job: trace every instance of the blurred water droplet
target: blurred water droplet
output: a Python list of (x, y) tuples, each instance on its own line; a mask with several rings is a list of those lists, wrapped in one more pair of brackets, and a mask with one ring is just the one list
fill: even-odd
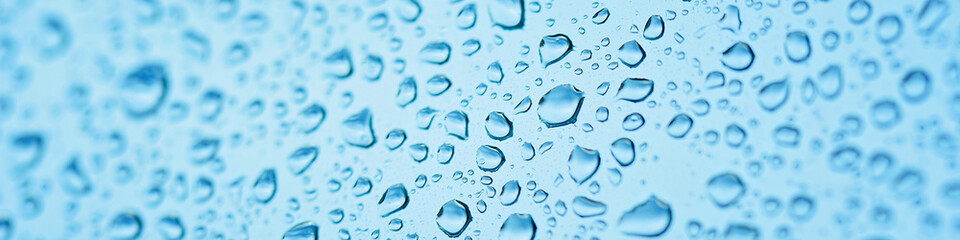
[(647, 20), (644, 26), (643, 33), (644, 38), (648, 40), (656, 40), (662, 37), (664, 30), (664, 23), (662, 17), (659, 15), (651, 15)]
[(496, 0), (490, 2), (488, 7), (490, 18), (493, 24), (507, 30), (512, 30), (522, 28), (524, 25), (524, 0)]
[(282, 240), (315, 240), (319, 239), (318, 237), (319, 227), (315, 222), (305, 221), (293, 226), (284, 233)]
[(271, 169), (268, 169), (263, 171), (257, 179), (253, 187), (253, 193), (256, 200), (261, 203), (267, 203), (271, 201), (275, 195), (278, 187), (275, 170)]
[(671, 224), (673, 219), (671, 206), (667, 203), (654, 196), (650, 196), (649, 198), (635, 206), (621, 215), (618, 221), (618, 228), (620, 232), (628, 236), (651, 237), (658, 237), (668, 230)]
[(606, 204), (586, 197), (578, 196), (573, 199), (572, 204), (572, 208), (575, 214), (583, 218), (603, 215), (606, 211)]
[(498, 238), (505, 240), (533, 240), (537, 231), (537, 227), (533, 219), (529, 214), (517, 213), (513, 213), (504, 221), (500, 228)]
[(364, 109), (359, 112), (349, 117), (343, 121), (342, 126), (343, 127), (341, 131), (344, 139), (348, 144), (358, 147), (365, 148), (369, 147), (375, 143), (376, 141), (372, 127), (372, 112), (368, 109)]
[(707, 184), (707, 190), (712, 201), (719, 207), (724, 208), (735, 204), (743, 197), (746, 192), (746, 188), (739, 176), (731, 173), (722, 173), (711, 178)]

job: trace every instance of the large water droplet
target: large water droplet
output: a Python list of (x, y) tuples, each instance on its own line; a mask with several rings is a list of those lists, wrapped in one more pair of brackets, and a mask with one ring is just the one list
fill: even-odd
[(299, 175), (305, 172), (316, 159), (319, 153), (319, 148), (314, 146), (305, 146), (300, 148), (299, 148), (289, 155), (287, 160), (287, 164), (289, 168), (295, 175)]
[(498, 26), (506, 30), (510, 30), (522, 28), (524, 24), (524, 0), (495, 0), (488, 2), (490, 6), (488, 6), (490, 18), (494, 25)]
[(599, 167), (600, 161), (600, 156), (598, 151), (581, 147), (582, 146), (576, 145), (572, 151), (568, 159), (568, 171), (572, 179), (579, 184), (582, 184), (592, 177)]
[(472, 219), (469, 209), (466, 204), (458, 200), (450, 200), (443, 205), (437, 213), (436, 222), (441, 231), (443, 231), (448, 237), (455, 238), (459, 236), (466, 228)]
[(502, 205), (507, 206), (514, 205), (512, 204), (516, 203), (519, 197), (521, 189), (518, 180), (512, 180), (507, 182), (502, 186), (499, 197)]
[(257, 179), (253, 186), (253, 193), (255, 200), (261, 203), (266, 203), (270, 202), (275, 195), (277, 190), (278, 185), (276, 179), (276, 174), (274, 169), (267, 169), (262, 172)]
[(372, 127), (372, 112), (368, 109), (364, 109), (359, 112), (349, 117), (343, 121), (342, 136), (347, 143), (354, 146), (365, 148), (369, 147), (375, 143), (376, 139)]
[(622, 166), (628, 166), (634, 162), (635, 158), (635, 146), (633, 141), (627, 138), (621, 138), (614, 141), (611, 145), (610, 151), (613, 156), (618, 163)]
[(662, 235), (668, 229), (672, 222), (672, 209), (670, 205), (655, 196), (650, 196), (647, 200), (635, 206), (621, 216), (618, 221), (618, 228), (620, 232), (628, 236), (651, 237), (656, 237)]
[(912, 70), (902, 78), (899, 84), (899, 91), (901, 96), (909, 103), (914, 103), (912, 104), (920, 103), (927, 99), (932, 90), (930, 77), (926, 72), (919, 70)]
[(426, 84), (426, 90), (430, 95), (437, 96), (443, 93), (451, 87), (451, 81), (444, 75), (435, 75), (428, 80)]
[(787, 34), (784, 46), (788, 59), (794, 62), (801, 62), (805, 61), (810, 57), (811, 53), (811, 46), (810, 41), (808, 35), (804, 32), (799, 31), (795, 31)]
[(770, 83), (760, 89), (758, 95), (757, 100), (760, 106), (764, 109), (771, 112), (775, 111), (784, 105), (789, 97), (790, 88), (789, 86), (789, 82), (786, 78), (782, 80)]
[(627, 42), (626, 42), (619, 48), (618, 55), (620, 60), (626, 65), (631, 68), (635, 68), (642, 63), (646, 56), (646, 54), (644, 50), (636, 40), (632, 40)]
[(584, 99), (582, 91), (569, 84), (563, 84), (553, 88), (542, 96), (538, 103), (538, 114), (541, 121), (549, 127), (557, 127), (567, 125), (576, 122), (578, 114)]
[(746, 188), (739, 176), (732, 173), (722, 173), (711, 178), (707, 184), (707, 190), (713, 203), (722, 208), (730, 206), (737, 203), (742, 198), (746, 192)]
[(486, 145), (480, 146), (477, 151), (476, 160), (477, 165), (481, 170), (489, 172), (496, 172), (502, 165), (505, 160), (503, 153), (500, 149), (494, 146)]
[(545, 67), (557, 62), (564, 58), (572, 49), (572, 43), (569, 38), (569, 37), (563, 34), (556, 34), (552, 35), (549, 35), (542, 38), (539, 45), (540, 60), (544, 65)]
[(132, 117), (137, 118), (147, 117), (156, 113), (167, 97), (170, 79), (164, 66), (158, 63), (148, 63), (139, 66), (125, 77), (121, 83), (123, 102), (127, 114)]
[(689, 132), (692, 127), (693, 123), (693, 119), (692, 119), (686, 114), (681, 113), (673, 117), (668, 124), (666, 128), (667, 133), (672, 137), (677, 138), (681, 138), (685, 136)]
[(431, 42), (422, 48), (419, 53), (419, 57), (422, 61), (439, 65), (448, 62), (450, 55), (451, 49), (450, 45), (445, 42)]
[(618, 89), (617, 96), (621, 99), (632, 102), (640, 102), (646, 99), (653, 92), (654, 88), (654, 82), (651, 80), (643, 78), (627, 78), (622, 81)]
[(396, 96), (396, 102), (399, 106), (404, 107), (416, 100), (417, 94), (417, 87), (416, 82), (413, 77), (406, 77), (400, 84)]
[(752, 65), (754, 61), (755, 55), (751, 46), (746, 43), (742, 42), (737, 42), (722, 53), (721, 61), (723, 65), (732, 70), (738, 71), (742, 71), (748, 69)]
[(143, 225), (141, 218), (138, 214), (130, 212), (124, 212), (113, 217), (109, 224), (107, 234), (112, 239), (138, 239), (140, 236), (142, 231)]
[(529, 214), (513, 213), (501, 225), (498, 238), (502, 240), (533, 240), (536, 233), (537, 227), (533, 219)]
[(393, 185), (386, 189), (381, 197), (378, 202), (379, 212), (382, 217), (386, 217), (405, 208), (408, 205), (409, 199), (407, 191), (403, 184), (398, 183)]
[(664, 23), (662, 17), (659, 15), (653, 15), (649, 17), (644, 26), (643, 33), (644, 38), (650, 40), (656, 40), (662, 37), (664, 30)]
[(318, 238), (319, 226), (315, 223), (311, 221), (305, 221), (293, 226), (284, 233), (282, 240), (317, 240)]
[(458, 138), (462, 140), (466, 140), (468, 136), (468, 126), (469, 120), (465, 112), (459, 111), (452, 111), (445, 115), (444, 120), (444, 126), (446, 130), (447, 134)]
[(578, 196), (573, 199), (572, 204), (572, 208), (575, 214), (583, 218), (603, 215), (606, 210), (606, 206), (604, 203), (582, 196)]
[(485, 126), (488, 136), (495, 140), (501, 141), (510, 138), (513, 134), (513, 123), (501, 112), (490, 112), (486, 118), (486, 122)]

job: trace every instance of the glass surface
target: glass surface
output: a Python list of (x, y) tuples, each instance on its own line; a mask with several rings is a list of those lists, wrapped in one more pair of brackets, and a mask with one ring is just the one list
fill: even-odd
[(669, 1), (449, 0), (1, 0), (0, 5), (0, 239), (768, 239), (960, 239), (960, 2), (953, 0), (673, 0)]

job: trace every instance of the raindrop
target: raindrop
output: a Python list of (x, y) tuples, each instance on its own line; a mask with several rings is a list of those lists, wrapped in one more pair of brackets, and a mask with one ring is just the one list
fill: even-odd
[(368, 109), (364, 109), (359, 112), (349, 117), (343, 121), (342, 135), (345, 141), (349, 144), (358, 147), (367, 148), (373, 145), (376, 140), (372, 127), (372, 112)]
[(485, 120), (486, 122), (485, 126), (488, 136), (495, 140), (501, 141), (505, 140), (509, 138), (513, 135), (513, 123), (501, 112), (492, 112), (487, 115)]
[(140, 216), (134, 213), (127, 212), (116, 215), (110, 222), (108, 228), (108, 234), (111, 239), (138, 239), (142, 233), (143, 223)]
[(636, 40), (630, 40), (632, 41), (625, 42), (619, 49), (618, 55), (621, 62), (631, 68), (635, 68), (641, 63), (642, 63), (646, 56), (646, 54), (644, 50)]
[(840, 66), (833, 64), (835, 65), (830, 65), (820, 72), (817, 84), (818, 90), (824, 98), (828, 100), (832, 100), (838, 97), (842, 92), (844, 85), (844, 80), (842, 72)]
[(307, 146), (299, 148), (289, 155), (287, 160), (287, 164), (289, 168), (295, 175), (299, 175), (305, 172), (311, 165), (316, 159), (319, 153), (319, 148), (314, 146)]
[(672, 222), (672, 209), (670, 205), (655, 196), (650, 196), (647, 200), (635, 206), (628, 211), (623, 213), (618, 221), (618, 228), (620, 232), (628, 236), (649, 237), (658, 237), (667, 231)]
[(419, 58), (423, 61), (429, 63), (441, 65), (448, 62), (450, 55), (451, 49), (450, 45), (445, 42), (431, 42), (422, 48), (419, 53)]
[(692, 127), (693, 123), (693, 119), (692, 119), (686, 114), (681, 113), (673, 117), (671, 121), (668, 124), (666, 128), (667, 133), (672, 137), (677, 138), (682, 138), (689, 132)]
[(764, 109), (770, 112), (773, 112), (782, 107), (786, 102), (789, 97), (790, 88), (789, 87), (789, 81), (786, 79), (779, 81), (770, 83), (760, 89), (758, 95), (757, 100), (760, 106)]
[(544, 65), (546, 67), (563, 59), (572, 49), (572, 43), (568, 36), (561, 34), (556, 34), (552, 35), (549, 35), (542, 38), (539, 45), (540, 60)]
[(505, 158), (502, 151), (498, 148), (494, 146), (488, 145), (484, 145), (479, 147), (477, 151), (476, 160), (477, 166), (482, 170), (488, 172), (495, 172), (504, 164)]
[(439, 75), (439, 74), (432, 77), (427, 81), (426, 86), (427, 91), (430, 95), (437, 96), (443, 93), (449, 89), (451, 85), (451, 81), (444, 75)]
[(396, 96), (396, 103), (401, 107), (405, 107), (411, 103), (416, 100), (417, 94), (417, 86), (415, 80), (411, 77), (406, 77), (400, 84)]
[(638, 129), (644, 125), (645, 121), (644, 117), (641, 114), (637, 113), (631, 113), (625, 117), (622, 124), (622, 128), (627, 131), (634, 131)]
[(352, 62), (349, 50), (343, 48), (332, 53), (325, 58), (324, 59), (326, 73), (329, 76), (342, 79), (349, 77), (353, 73), (353, 69)]
[(651, 40), (656, 40), (662, 37), (664, 30), (664, 21), (660, 15), (653, 15), (649, 17), (644, 26), (643, 33), (644, 38)]
[(397, 148), (404, 143), (407, 137), (405, 132), (401, 129), (394, 129), (387, 133), (384, 143), (387, 147), (388, 149), (393, 150)]
[(317, 240), (319, 228), (317, 224), (309, 221), (305, 221), (293, 226), (284, 233), (282, 240)]
[(578, 196), (573, 199), (572, 204), (572, 208), (575, 214), (583, 218), (603, 215), (606, 210), (606, 206), (604, 203), (582, 196)]
[(460, 10), (457, 16), (456, 23), (459, 28), (463, 29), (467, 29), (471, 28), (475, 25), (477, 17), (476, 7), (475, 4), (467, 4)]
[(930, 78), (926, 72), (919, 70), (913, 70), (906, 74), (901, 80), (899, 84), (899, 90), (900, 94), (908, 103), (912, 103), (914, 104), (922, 102), (929, 96), (932, 90)]
[(737, 42), (722, 53), (721, 61), (723, 65), (732, 70), (738, 71), (742, 71), (747, 69), (753, 64), (755, 56), (751, 46), (746, 43), (742, 42)]
[(147, 63), (139, 66), (125, 77), (121, 84), (123, 103), (125, 106), (126, 112), (130, 117), (139, 118), (147, 117), (156, 113), (167, 97), (169, 85), (169, 79), (167, 71), (163, 65), (156, 63)]
[(520, 194), (521, 189), (519, 184), (517, 180), (512, 180), (507, 182), (502, 186), (499, 197), (501, 204), (505, 206), (509, 206), (517, 202)]
[(537, 227), (533, 219), (529, 214), (513, 213), (504, 221), (500, 228), (498, 238), (502, 240), (533, 240), (537, 231)]
[(261, 203), (266, 203), (270, 202), (275, 195), (277, 190), (276, 172), (272, 169), (267, 169), (262, 172), (258, 178), (253, 186), (253, 194), (256, 200)]
[(592, 177), (599, 167), (600, 163), (600, 156), (598, 151), (581, 147), (582, 146), (576, 145), (572, 151), (568, 159), (568, 171), (572, 179), (578, 184), (582, 184)]
[(583, 92), (569, 84), (563, 84), (553, 88), (542, 96), (538, 103), (538, 114), (541, 121), (551, 128), (563, 126), (576, 122), (578, 114), (584, 99)]
[(635, 146), (633, 141), (627, 138), (620, 138), (613, 142), (610, 149), (611, 153), (617, 162), (622, 166), (628, 166), (634, 162), (635, 158)]
[(456, 137), (461, 140), (466, 140), (468, 136), (468, 128), (467, 128), (469, 121), (467, 117), (466, 113), (458, 110), (450, 112), (444, 117), (444, 126), (448, 135)]
[(743, 197), (746, 192), (746, 188), (740, 177), (732, 173), (722, 173), (711, 178), (707, 184), (707, 191), (709, 194), (711, 201), (719, 207), (724, 208), (735, 204)]
[(318, 129), (325, 119), (326, 115), (326, 110), (321, 106), (317, 104), (311, 104), (299, 112), (297, 120), (297, 125), (299, 126), (299, 130), (304, 133), (307, 134), (311, 133)]
[(622, 81), (618, 90), (617, 95), (620, 99), (632, 102), (640, 102), (645, 100), (653, 92), (654, 88), (654, 83), (652, 80), (641, 78), (627, 78)]
[(436, 222), (441, 231), (443, 231), (448, 237), (455, 238), (459, 236), (466, 228), (472, 219), (470, 212), (466, 204), (458, 200), (451, 200), (442, 205), (437, 214)]
[(806, 61), (810, 57), (811, 53), (811, 46), (810, 41), (808, 35), (804, 32), (799, 31), (795, 31), (787, 34), (785, 44), (785, 49), (787, 57), (793, 62), (797, 62), (797, 63)]
[(872, 14), (872, 8), (869, 2), (865, 0), (856, 0), (851, 2), (847, 10), (847, 14), (848, 18), (852, 23), (857, 24), (861, 24), (865, 22)]
[(379, 209), (379, 213), (381, 217), (386, 217), (405, 208), (408, 204), (409, 199), (406, 188), (401, 184), (398, 183), (393, 185), (386, 189), (381, 197), (378, 202)]
[(593, 23), (596, 24), (602, 24), (606, 22), (610, 15), (609, 11), (607, 8), (603, 8), (599, 10), (591, 17)]

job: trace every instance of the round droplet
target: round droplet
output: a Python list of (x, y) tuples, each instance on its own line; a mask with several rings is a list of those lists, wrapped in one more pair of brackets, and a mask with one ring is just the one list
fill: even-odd
[(299, 175), (305, 172), (316, 159), (319, 153), (319, 148), (314, 146), (307, 146), (299, 148), (289, 155), (287, 160), (287, 164), (289, 168), (295, 175)]
[(482, 170), (488, 172), (496, 172), (502, 165), (505, 160), (503, 153), (499, 148), (492, 146), (488, 145), (484, 145), (479, 147), (477, 151), (476, 160), (477, 166)]
[(627, 131), (634, 131), (638, 129), (644, 125), (645, 121), (644, 117), (641, 114), (637, 113), (631, 113), (625, 117), (622, 124), (622, 128)]
[(505, 183), (501, 188), (499, 196), (501, 204), (505, 206), (510, 206), (517, 202), (520, 194), (521, 189), (518, 180), (512, 180)]
[(488, 6), (490, 18), (493, 24), (506, 30), (512, 30), (522, 28), (524, 24), (524, 1), (520, 0), (497, 0), (489, 2)]
[(441, 231), (442, 231), (449, 237), (454, 238), (459, 236), (466, 228), (472, 219), (470, 212), (466, 204), (458, 200), (450, 200), (441, 207), (436, 216), (436, 222)]
[(485, 126), (488, 136), (495, 140), (501, 141), (505, 140), (509, 138), (513, 135), (513, 123), (501, 112), (490, 112), (486, 118), (486, 122)]
[(789, 60), (797, 63), (806, 61), (810, 57), (811, 53), (811, 46), (810, 41), (808, 35), (804, 32), (799, 31), (795, 31), (787, 34), (785, 42), (785, 48), (786, 54)]
[(922, 102), (928, 98), (932, 90), (930, 77), (926, 72), (919, 70), (913, 70), (906, 74), (900, 81), (899, 88), (900, 95), (909, 103), (914, 103), (914, 104)]
[(429, 63), (440, 65), (448, 62), (450, 55), (451, 49), (450, 45), (445, 42), (431, 42), (422, 48), (419, 53), (419, 58), (423, 61)]
[(122, 94), (126, 112), (130, 117), (139, 118), (150, 116), (156, 113), (167, 97), (168, 93), (169, 79), (165, 66), (157, 63), (147, 63), (140, 66), (126, 76), (121, 83)]
[(568, 171), (572, 179), (578, 184), (582, 184), (592, 177), (599, 167), (600, 163), (600, 156), (598, 151), (581, 147), (582, 146), (576, 145), (572, 151), (568, 159)]
[(558, 127), (570, 124), (576, 122), (578, 114), (584, 99), (583, 92), (569, 84), (564, 84), (553, 88), (542, 96), (538, 103), (538, 115), (541, 121), (549, 127)]
[(635, 146), (633, 141), (627, 138), (621, 138), (614, 141), (611, 145), (611, 153), (617, 162), (622, 166), (628, 166), (634, 162), (635, 158)]
[(642, 63), (646, 56), (645, 51), (636, 40), (632, 40), (625, 43), (619, 48), (618, 55), (621, 62), (631, 68), (635, 68)]
[(504, 221), (500, 228), (498, 238), (504, 240), (533, 240), (535, 236), (537, 229), (536, 225), (533, 219), (529, 214), (513, 213)]
[(673, 117), (671, 121), (668, 124), (666, 128), (667, 133), (672, 137), (677, 138), (682, 138), (689, 132), (692, 127), (693, 123), (693, 119), (692, 119), (686, 114), (681, 113)]
[(651, 15), (645, 23), (642, 35), (643, 35), (645, 39), (650, 40), (656, 40), (662, 37), (664, 30), (664, 21), (660, 15)]
[(755, 55), (750, 45), (746, 43), (742, 42), (737, 42), (722, 53), (721, 61), (723, 65), (732, 70), (738, 71), (742, 71), (748, 69), (752, 65), (754, 61)]
[(732, 173), (722, 173), (711, 178), (707, 184), (707, 190), (712, 201), (719, 207), (724, 208), (735, 204), (743, 197), (746, 192), (746, 188), (740, 177)]

